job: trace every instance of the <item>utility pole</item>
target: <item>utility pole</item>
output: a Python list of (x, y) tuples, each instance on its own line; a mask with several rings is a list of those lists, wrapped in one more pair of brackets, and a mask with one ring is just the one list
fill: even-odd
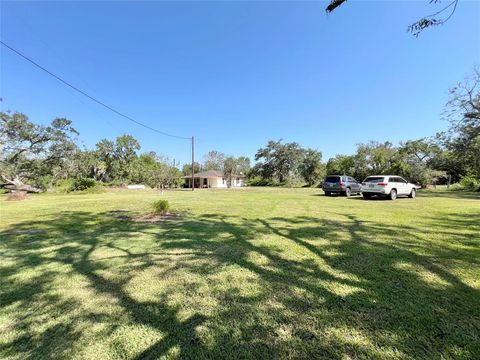
[(194, 137), (193, 135), (191, 141), (193, 142), (191, 143), (192, 149), (192, 176), (191, 181), (192, 191), (194, 191)]

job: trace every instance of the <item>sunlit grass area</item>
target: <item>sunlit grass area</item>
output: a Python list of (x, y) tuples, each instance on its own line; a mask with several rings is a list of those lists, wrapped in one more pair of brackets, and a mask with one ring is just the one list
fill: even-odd
[[(236, 358), (415, 359), (437, 358), (480, 359), (480, 194), (442, 191), (420, 193), (418, 198), (390, 201), (326, 196), (318, 189), (249, 189), (234, 190), (171, 191), (162, 195), (154, 191), (120, 191), (86, 195), (40, 195), (23, 202), (7, 202), (0, 198), (0, 359), (49, 359)], [(161, 198), (167, 199), (180, 216), (161, 223), (139, 223), (130, 221), (129, 217), (150, 211), (150, 203)]]

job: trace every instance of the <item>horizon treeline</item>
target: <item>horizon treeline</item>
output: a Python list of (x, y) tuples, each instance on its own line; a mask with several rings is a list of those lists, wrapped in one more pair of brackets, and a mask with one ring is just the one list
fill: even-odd
[[(320, 150), (305, 148), (296, 142), (285, 143), (272, 140), (256, 152), (253, 167), (248, 156), (237, 157), (213, 150), (204, 155), (201, 162), (194, 163), (194, 171), (220, 170), (228, 181), (235, 175), (242, 174), (248, 177), (250, 185), (316, 186), (328, 174), (346, 174), (361, 180), (371, 174), (397, 174), (423, 186), (449, 178), (453, 183), (462, 180), (476, 188), (480, 182), (480, 71), (476, 67), (471, 76), (450, 89), (450, 99), (445, 106), (443, 118), (449, 122), (449, 129), (426, 138), (408, 140), (396, 146), (388, 141), (372, 141), (358, 145), (355, 154), (339, 154), (324, 162)], [(131, 183), (142, 183), (153, 188), (182, 186), (181, 176), (191, 174), (192, 164), (184, 164), (182, 169), (167, 158), (152, 151), (140, 153), (140, 142), (131, 135), (122, 135), (113, 140), (101, 139), (93, 149), (80, 148), (77, 144), (78, 133), (72, 125), (72, 121), (64, 118), (54, 119), (50, 125), (40, 125), (30, 121), (26, 115), (18, 112), (0, 112), (0, 174), (3, 188), (12, 189), (28, 186), (44, 191), (67, 179), (92, 179), (97, 182), (113, 185), (121, 185)]]

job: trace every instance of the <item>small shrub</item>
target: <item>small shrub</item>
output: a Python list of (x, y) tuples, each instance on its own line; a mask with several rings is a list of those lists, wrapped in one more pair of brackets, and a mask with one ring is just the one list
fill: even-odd
[(163, 199), (157, 201), (152, 204), (153, 212), (158, 215), (162, 215), (163, 216), (167, 214), (169, 209), (170, 209), (170, 205), (168, 201)]
[(83, 191), (87, 189), (92, 188), (96, 186), (96, 182), (94, 179), (88, 178), (77, 178), (79, 179), (74, 179), (72, 186), (72, 191)]
[(475, 177), (471, 175), (466, 175), (468, 176), (462, 176), (461, 181), (460, 179), (460, 184), (463, 188), (464, 189), (468, 191), (476, 191), (479, 189), (480, 185), (480, 181)]
[(463, 185), (462, 187), (460, 183), (454, 183), (453, 185), (452, 183), (448, 189), (450, 191), (462, 191), (464, 190)]
[(259, 176), (256, 176), (247, 180), (247, 185), (250, 186), (279, 186), (279, 184), (273, 180), (267, 179), (265, 179)]
[(61, 194), (67, 194), (73, 192), (84, 192), (89, 191), (86, 193), (95, 193), (103, 191), (103, 189), (101, 185), (97, 183), (94, 179), (88, 178), (80, 178), (76, 179), (66, 179), (59, 182), (55, 188), (55, 192)]
[(67, 194), (71, 192), (73, 187), (73, 179), (66, 179), (58, 182), (55, 188), (55, 193), (62, 194)]

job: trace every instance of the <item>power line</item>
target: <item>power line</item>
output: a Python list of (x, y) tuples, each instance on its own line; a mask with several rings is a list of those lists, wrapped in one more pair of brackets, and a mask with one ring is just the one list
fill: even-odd
[(48, 70), (20, 52), (7, 44), (0, 39), (0, 43), (10, 50), (31, 63), (35, 66), (42, 70), (64, 84), (83, 95), (91, 100), (104, 107), (116, 114), (134, 123), (147, 129), (166, 136), (179, 139), (188, 140), (192, 140), (192, 137), (184, 137), (171, 134), (158, 130), (140, 122), (116, 110), (110, 106), (95, 98), (73, 85)]

